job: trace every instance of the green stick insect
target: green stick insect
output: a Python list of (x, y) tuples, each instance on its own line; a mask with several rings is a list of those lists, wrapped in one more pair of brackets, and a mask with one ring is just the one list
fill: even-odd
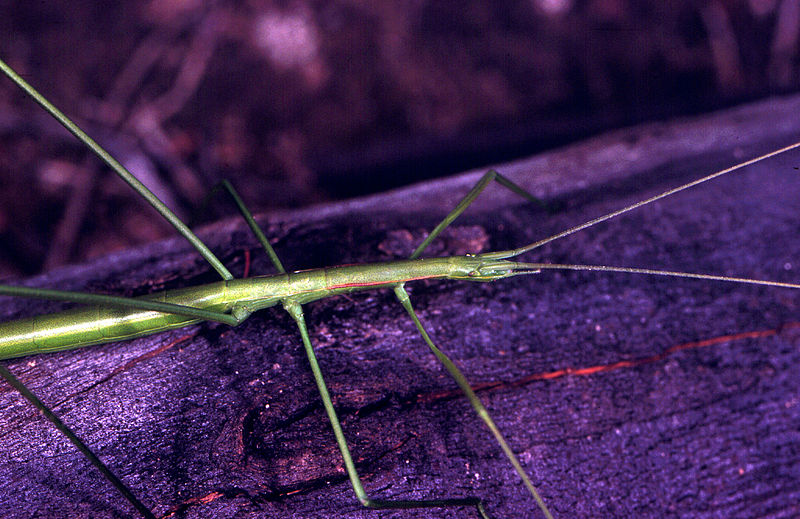
[[(222, 280), (204, 285), (155, 293), (140, 298), (129, 298), (1, 285), (0, 294), (22, 297), (69, 301), (90, 306), (68, 311), (0, 324), (0, 359), (9, 359), (141, 337), (208, 321), (236, 327), (255, 312), (272, 306), (283, 307), (297, 326), (326, 413), (331, 424), (347, 476), (360, 504), (373, 509), (399, 509), (436, 508), (448, 513), (470, 508), (480, 517), (490, 517), (486, 504), (492, 499), (471, 493), (465, 497), (445, 495), (427, 499), (382, 498), (364, 490), (357, 459), (352, 455), (324, 379), (305, 320), (303, 305), (334, 296), (381, 289), (392, 290), (430, 350), (444, 367), (485, 425), (537, 507), (539, 516), (554, 517), (546, 500), (539, 495), (522, 463), (457, 365), (434, 344), (413, 307), (405, 283), (426, 280), (488, 281), (552, 271), (592, 271), (674, 277), (792, 289), (800, 288), (800, 284), (737, 277), (637, 268), (514, 261), (518, 257), (560, 239), (731, 172), (800, 147), (798, 142), (637, 202), (522, 247), (493, 252), (435, 258), (420, 258), (432, 242), (459, 216), (492, 181), (533, 202), (539, 201), (494, 170), (487, 173), (415, 250), (407, 260), (287, 272), (266, 237), (231, 186), (224, 183), (279, 274), (236, 280), (212, 251), (131, 174), (5, 64), (0, 61), (0, 69), (82, 141), (149, 202), (184, 236), (218, 273)], [(79, 450), (143, 517), (157, 517), (149, 506), (64, 423), (4, 366), (0, 366), (0, 374), (64, 433)], [(562, 514), (573, 515), (564, 507)]]

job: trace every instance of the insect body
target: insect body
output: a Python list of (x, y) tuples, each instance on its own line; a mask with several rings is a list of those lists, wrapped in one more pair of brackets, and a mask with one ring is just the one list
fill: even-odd
[[(448, 257), (393, 262), (375, 265), (356, 265), (301, 271), (281, 275), (222, 281), (208, 285), (155, 294), (143, 297), (144, 301), (155, 301), (234, 315), (239, 323), (254, 312), (277, 305), (290, 297), (300, 305), (324, 298), (360, 291), (394, 287), (402, 283), (427, 279), (450, 279), (480, 281), (490, 281), (521, 274), (537, 272), (537, 266), (501, 260), (486, 260), (476, 257)], [(4, 359), (76, 348), (139, 337), (195, 324), (201, 320), (191, 316), (171, 315), (152, 310), (133, 311), (97, 306), (0, 324), (0, 359)]]
[[(439, 260), (417, 261), (384, 265), (372, 265), (357, 267), (348, 267), (331, 270), (318, 270), (297, 274), (295, 278), (296, 283), (304, 284), (305, 288), (298, 289), (297, 285), (292, 286), (288, 277), (279, 275), (271, 278), (261, 278), (261, 280), (246, 282), (252, 286), (258, 285), (263, 279), (266, 284), (274, 283), (265, 304), (276, 304), (279, 299), (283, 299), (283, 303), (294, 317), (298, 319), (296, 304), (307, 302), (306, 297), (315, 298), (332, 295), (334, 290), (349, 291), (373, 288), (380, 286), (395, 287), (406, 280), (417, 279), (423, 279), (446, 276), (433, 275), (425, 270), (424, 265), (435, 265), (441, 268), (446, 265), (448, 269), (455, 265), (470, 265), (465, 269), (456, 272), (460, 272), (452, 277), (459, 279), (481, 279), (481, 267), (486, 266), (486, 280), (495, 277), (504, 277), (518, 273), (527, 273), (551, 267), (551, 265), (531, 263), (518, 263), (510, 262), (506, 258), (515, 256), (518, 250), (511, 250), (500, 253), (490, 253), (470, 258), (451, 258)], [(204, 493), (199, 491), (185, 497), (181, 505), (166, 511), (185, 513), (189, 510), (193, 510), (200, 515), (207, 514), (210, 507), (220, 506), (219, 510), (224, 509), (224, 504), (236, 501), (238, 499), (252, 500), (256, 505), (261, 499), (263, 509), (272, 510), (270, 503), (275, 500), (287, 499), (287, 495), (294, 493), (290, 484), (279, 482), (267, 487), (265, 491), (263, 486), (258, 491), (258, 485), (246, 490), (236, 490), (242, 486), (224, 485), (218, 482), (222, 480), (218, 474), (209, 474), (209, 479), (218, 483), (209, 485), (200, 485), (208, 490)], [(249, 306), (239, 297), (228, 298), (222, 295), (227, 291), (222, 287), (236, 286), (238, 282), (229, 281), (218, 283), (212, 287), (185, 289), (190, 292), (202, 291), (202, 298), (224, 297), (226, 306), (220, 309), (228, 310), (237, 320), (243, 317), (252, 310), (256, 310), (255, 306)], [(572, 506), (564, 506), (559, 508), (565, 515), (590, 515), (581, 511), (588, 501), (585, 496), (598, 493), (591, 488), (585, 488), (579, 483), (575, 483), (575, 490), (566, 490), (564, 494), (569, 495), (575, 491), (576, 497), (572, 502)], [(537, 415), (537, 422), (525, 422), (516, 424), (518, 428), (523, 428), (527, 431), (533, 431), (541, 427), (547, 428), (550, 417), (555, 415), (552, 408), (546, 408)], [(540, 459), (546, 460), (553, 459), (556, 449), (548, 448), (545, 456), (534, 456), (534, 452), (526, 450), (527, 456), (523, 455), (523, 462), (536, 463)], [(490, 340), (484, 345), (493, 349), (497, 355), (502, 357), (504, 348), (507, 341), (503, 340)], [(376, 483), (384, 483), (376, 485), (372, 482), (372, 488), (382, 489), (392, 495), (400, 498), (409, 497), (399, 492), (395, 493), (393, 487), (386, 487), (387, 479), (381, 479)], [(494, 403), (507, 411), (505, 415), (514, 420), (515, 406), (520, 399), (509, 398), (511, 408), (509, 409), (500, 402)], [(474, 485), (478, 487), (482, 484), (479, 469), (474, 469), (470, 467), (464, 472), (475, 479)], [(560, 343), (555, 345), (551, 344), (542, 345), (549, 350), (573, 346)], [(69, 314), (71, 323), (77, 322), (76, 316), (85, 311), (77, 310)], [(169, 318), (181, 321), (181, 324), (187, 324), (192, 318), (173, 316)], [(76, 345), (73, 339), (61, 341), (62, 335), (58, 334), (62, 346)], [(25, 326), (36, 327), (35, 321), (27, 321), (28, 324), (11, 324), (6, 327)], [(19, 342), (8, 339), (6, 344), (10, 348), (19, 348)], [(94, 316), (82, 322), (92, 322), (95, 327), (98, 323), (97, 309)], [(422, 498), (429, 499), (441, 498), (443, 493), (439, 492), (433, 495), (428, 494)], [(113, 317), (110, 326), (117, 327), (121, 324), (118, 317)], [(402, 465), (393, 467), (395, 475), (403, 473)], [(628, 422), (622, 421), (614, 425), (602, 427), (613, 429), (618, 426), (623, 426)], [(542, 374), (542, 378), (555, 376), (558, 370)], [(148, 315), (155, 319), (163, 319), (163, 316), (155, 316), (148, 309), (144, 315)], [(246, 446), (248, 452), (258, 452), (260, 447)], [(163, 323), (156, 326), (147, 325), (150, 332), (156, 331)], [(559, 395), (552, 395), (552, 399), (545, 398), (542, 402), (558, 400)], [(409, 266), (410, 270), (407, 275), (402, 272), (401, 266)], [(614, 333), (621, 333), (626, 326), (617, 326)], [(599, 498), (600, 505), (611, 506), (603, 498)], [(299, 492), (314, 492), (310, 488), (301, 488)], [(525, 383), (526, 376), (517, 377), (521, 384)], [(336, 273), (343, 274), (342, 278), (338, 282), (335, 278)], [(485, 319), (477, 321), (481, 327), (486, 326)], [(217, 431), (217, 438), (225, 437), (224, 432)], [(368, 278), (375, 275), (384, 275), (383, 279)], [(629, 327), (635, 328), (637, 321), (633, 319)], [(563, 480), (567, 483), (570, 479), (567, 471)], [(101, 339), (88, 339), (86, 343), (97, 342)], [(240, 440), (244, 450), (246, 442), (242, 436)], [(475, 495), (471, 492), (458, 492), (462, 495)], [(122, 313), (124, 319), (130, 318), (131, 314)], [(211, 449), (205, 452), (220, 452), (220, 449)], [(306, 511), (305, 516), (314, 516), (313, 512)], [(604, 442), (608, 441), (599, 434), (598, 439)], [(273, 450), (277, 450), (274, 446), (282, 441), (273, 441)], [(634, 292), (632, 296), (641, 298), (641, 294)], [(612, 362), (605, 362), (603, 366), (612, 366)], [(338, 470), (334, 470), (329, 474), (341, 474)], [(575, 440), (566, 440), (569, 452), (569, 444)], [(47, 328), (40, 327), (36, 329), (44, 332)], [(496, 362), (502, 362), (507, 360), (500, 357)], [(577, 465), (581, 464), (582, 460), (578, 456), (577, 461)], [(115, 331), (115, 337), (119, 337), (121, 332)], [(445, 448), (453, 448), (448, 441)], [(295, 458), (295, 463), (300, 463), (301, 458)], [(25, 354), (26, 352), (17, 349), (17, 353)], [(433, 396), (432, 401), (443, 398)], [(213, 305), (211, 310), (221, 310)], [(459, 485), (448, 481), (447, 485)], [(256, 379), (263, 382), (264, 376)], [(231, 453), (222, 448), (223, 453)], [(164, 513), (164, 509), (159, 509), (159, 513)], [(405, 438), (406, 443), (413, 440)], [(530, 503), (526, 511), (530, 512)], [(111, 314), (118, 315), (116, 310)], [(402, 299), (402, 291), (398, 293)], [(602, 331), (595, 328), (596, 333)], [(528, 377), (537, 373), (529, 373)], [(571, 464), (565, 462), (564, 467)], [(187, 302), (180, 299), (179, 303)], [(275, 299), (277, 291), (279, 298)], [(308, 344), (307, 338), (304, 334), (304, 338)], [(242, 427), (243, 432), (248, 427)], [(356, 459), (355, 464), (361, 463)], [(565, 396), (569, 402), (569, 395)], [(209, 508), (202, 508), (208, 504)], [(577, 513), (573, 513), (573, 506)], [(417, 511), (412, 513), (417, 516)], [(527, 301), (524, 297), (521, 301)], [(338, 498), (343, 496), (336, 494)], [(567, 267), (561, 266), (562, 270)], [(511, 371), (516, 372), (512, 367)], [(322, 278), (322, 282), (317, 281)], [(46, 317), (42, 319), (52, 319)], [(538, 463), (548, 463), (544, 461)]]

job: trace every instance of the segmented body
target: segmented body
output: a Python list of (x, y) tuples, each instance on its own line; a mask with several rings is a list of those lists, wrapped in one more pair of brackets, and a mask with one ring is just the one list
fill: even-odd
[[(253, 312), (273, 306), (288, 298), (300, 304), (351, 292), (391, 287), (404, 282), (426, 279), (459, 279), (488, 280), (468, 274), (476, 268), (477, 260), (467, 257), (445, 257), (314, 269), (282, 274), (224, 281), (198, 286), (150, 294), (141, 298), (148, 301), (156, 301), (227, 313), (235, 308), (243, 317)], [(118, 309), (99, 306), (82, 308), (20, 320), (0, 323), (0, 360), (30, 355), (77, 348), (145, 336), (194, 324), (200, 320), (152, 311)]]

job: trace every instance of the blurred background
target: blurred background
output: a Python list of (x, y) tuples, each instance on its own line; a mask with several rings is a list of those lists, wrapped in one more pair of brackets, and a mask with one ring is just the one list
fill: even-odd
[[(708, 111), (762, 97), (796, 91), (800, 82), (800, 3), (796, 0), (672, 0), (366, 1), (362, 0), (213, 2), (201, 0), (159, 0), (128, 2), (0, 1), (0, 56), (121, 160), (181, 216), (191, 220), (199, 212), (212, 219), (224, 214), (202, 209), (205, 194), (223, 177), (232, 180), (253, 209), (265, 211), (352, 197), (528, 155), (616, 127)], [(4, 77), (0, 82), (0, 279), (23, 276), (167, 236), (174, 232)]]

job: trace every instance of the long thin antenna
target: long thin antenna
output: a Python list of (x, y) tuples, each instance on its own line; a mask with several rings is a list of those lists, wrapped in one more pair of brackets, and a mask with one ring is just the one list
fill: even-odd
[(551, 236), (516, 249), (486, 253), (477, 256), (489, 259), (506, 259), (518, 256), (549, 243), (636, 209), (672, 195), (737, 170), (794, 149), (800, 147), (800, 141), (790, 145), (716, 172), (628, 206), (591, 220)]
[(728, 282), (796, 289), (800, 289), (800, 284), (735, 277), (665, 270), (597, 265), (569, 264), (531, 263), (515, 263), (515, 265), (530, 270), (520, 273), (525, 274), (533, 273), (531, 271), (552, 270), (595, 271), (627, 273), (685, 278)]

